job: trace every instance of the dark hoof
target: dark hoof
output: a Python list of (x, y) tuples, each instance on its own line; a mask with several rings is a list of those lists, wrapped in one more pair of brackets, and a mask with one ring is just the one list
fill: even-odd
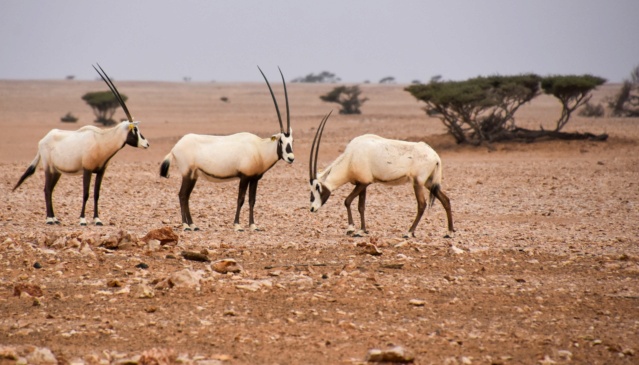
[(61, 222), (56, 220), (55, 223), (56, 225), (60, 225), (61, 223)]
[(192, 230), (194, 231), (199, 231), (201, 230), (197, 227)]
[(81, 223), (80, 226), (87, 226), (87, 223)]
[(98, 222), (94, 224), (97, 226), (103, 226), (103, 223), (102, 222)]
[(53, 225), (56, 223), (52, 222), (46, 222), (47, 225)]

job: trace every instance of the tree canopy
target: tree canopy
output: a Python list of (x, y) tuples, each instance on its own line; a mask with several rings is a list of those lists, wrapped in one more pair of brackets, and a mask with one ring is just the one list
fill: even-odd
[(333, 102), (341, 105), (340, 114), (361, 114), (360, 106), (369, 99), (360, 97), (362, 92), (358, 85), (352, 86), (340, 86), (336, 87), (331, 91), (324, 95), (320, 96), (320, 99), (326, 102)]
[[(428, 84), (414, 84), (404, 88), (417, 99), (426, 103), (425, 109), (428, 115), (437, 115), (458, 143), (478, 144), (517, 139), (530, 141), (540, 137), (561, 138), (582, 138), (577, 135), (561, 135), (560, 131), (568, 121), (572, 112), (589, 100), (591, 91), (606, 80), (590, 75), (574, 76), (554, 76), (543, 78), (533, 73), (511, 76), (500, 76), (478, 77), (463, 81), (441, 81), (435, 78)], [(520, 107), (540, 94), (541, 89), (559, 99), (563, 106), (562, 113), (554, 131), (532, 131), (518, 127), (515, 122), (515, 113)], [(584, 138), (592, 138), (592, 134), (586, 134)]]
[[(106, 126), (115, 124), (116, 123), (112, 118), (120, 104), (114, 94), (110, 91), (102, 91), (98, 92), (89, 92), (82, 96), (82, 99), (92, 108), (96, 118), (95, 123), (101, 123)], [(128, 98), (125, 94), (120, 94), (120, 95), (125, 103)]]

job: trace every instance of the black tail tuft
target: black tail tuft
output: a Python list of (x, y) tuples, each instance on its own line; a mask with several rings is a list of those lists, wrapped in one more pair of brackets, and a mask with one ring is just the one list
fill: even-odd
[(160, 176), (166, 178), (168, 178), (168, 174), (170, 165), (170, 159), (165, 159), (162, 163), (160, 169)]
[(14, 185), (13, 191), (14, 191), (29, 177), (36, 171), (37, 164), (35, 165), (31, 164), (33, 165), (30, 165), (21, 177), (15, 186)]
[(429, 205), (431, 208), (434, 203), (435, 199), (441, 188), (439, 184), (434, 184), (434, 185), (430, 187), (429, 192), (430, 190), (429, 201)]

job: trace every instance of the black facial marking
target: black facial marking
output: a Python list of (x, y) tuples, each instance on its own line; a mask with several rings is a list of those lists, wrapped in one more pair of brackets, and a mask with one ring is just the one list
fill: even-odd
[(125, 143), (131, 146), (136, 147), (138, 146), (138, 132), (137, 128), (134, 128), (128, 131), (130, 132), (127, 134), (127, 138)]
[(287, 144), (286, 147), (286, 152), (290, 154), (291, 152), (292, 154), (292, 148), (291, 144)]

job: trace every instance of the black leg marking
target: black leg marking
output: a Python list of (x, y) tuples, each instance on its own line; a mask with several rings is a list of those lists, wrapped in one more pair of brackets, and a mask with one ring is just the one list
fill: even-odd
[(358, 210), (360, 215), (361, 223), (361, 229), (363, 232), (367, 232), (365, 225), (365, 211), (366, 197), (366, 193), (367, 185), (364, 185), (363, 189), (362, 190), (359, 195), (358, 202)]
[[(57, 183), (61, 176), (60, 172), (54, 171), (50, 171), (45, 169), (45, 186), (44, 190), (47, 215), (47, 224), (53, 224), (57, 222), (54, 212), (52, 200), (53, 191)], [(51, 218), (51, 220), (48, 219)]]
[(190, 196), (196, 183), (197, 179), (193, 179), (188, 175), (182, 177), (182, 181), (181, 186), (179, 193), (179, 198), (182, 218), (182, 222), (188, 225), (194, 224), (190, 213), (189, 202)]
[[(354, 224), (351, 208), (351, 204), (356, 196), (360, 196), (360, 200), (358, 205), (365, 204), (365, 196), (363, 203), (362, 202), (360, 194), (364, 191), (364, 195), (366, 189), (368, 185), (358, 183), (353, 190), (347, 197), (344, 202), (344, 204), (347, 210), (348, 221), (349, 229), (346, 234), (352, 233), (351, 228)], [(363, 214), (359, 217), (361, 218), (362, 228), (363, 230), (365, 227)], [(360, 213), (361, 215), (361, 210)]]
[[(453, 222), (451, 208), (450, 200), (438, 186), (431, 188), (431, 193), (440, 201), (446, 212), (447, 217), (448, 229), (449, 233), (454, 232)], [(450, 238), (450, 234), (448, 234), (444, 237)]]
[(254, 207), (256, 202), (256, 198), (258, 183), (260, 179), (259, 177), (254, 179), (250, 180), (249, 185), (249, 225), (252, 229), (255, 223), (254, 220)]
[(92, 175), (92, 172), (88, 170), (83, 170), (83, 195), (82, 208), (80, 216), (81, 221), (81, 225), (86, 225), (86, 224), (83, 220), (85, 217), (85, 212), (86, 204), (88, 200), (89, 196), (89, 192)]
[(424, 186), (418, 183), (414, 183), (413, 188), (414, 186), (414, 191), (417, 202), (417, 214), (413, 223), (410, 228), (408, 234), (405, 236), (414, 237), (414, 232), (423, 215), (424, 211), (426, 207), (426, 200), (425, 195)]
[(102, 181), (105, 171), (105, 169), (101, 169), (97, 171), (96, 175), (96, 179), (94, 187), (94, 218), (95, 224), (100, 226), (104, 224), (99, 220), (99, 214), (98, 201), (99, 201), (101, 185)]
[(245, 198), (246, 192), (250, 182), (250, 179), (245, 177), (241, 177), (240, 180), (238, 192), (237, 204), (236, 213), (234, 221), (234, 225), (239, 225), (240, 223), (240, 212), (243, 205), (245, 201)]

